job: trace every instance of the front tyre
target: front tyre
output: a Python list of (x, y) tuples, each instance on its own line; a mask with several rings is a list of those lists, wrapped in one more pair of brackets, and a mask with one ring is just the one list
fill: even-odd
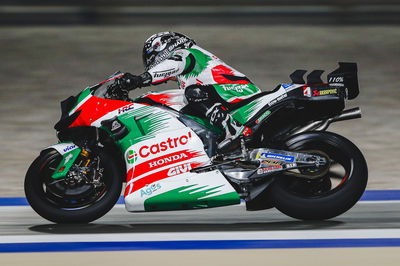
[[(339, 135), (329, 132), (308, 132), (293, 137), (287, 141), (285, 149), (293, 151), (310, 152), (321, 152), (327, 156), (331, 163), (328, 172), (321, 177), (316, 179), (308, 179), (287, 175), (278, 176), (273, 184), (271, 188), (271, 197), (274, 203), (275, 207), (283, 213), (294, 218), (305, 220), (321, 220), (333, 218), (345, 212), (355, 205), (364, 192), (367, 184), (368, 175), (367, 164), (360, 150), (349, 140)], [(301, 174), (307, 174), (306, 171)]]
[[(62, 157), (57, 151), (51, 149), (43, 152), (39, 155), (31, 165), (27, 172), (24, 185), (26, 197), (30, 205), (39, 215), (48, 220), (57, 223), (88, 223), (101, 217), (107, 213), (115, 204), (119, 198), (122, 188), (122, 176), (113, 158), (103, 151), (99, 151), (91, 155), (91, 164), (85, 168), (81, 167), (86, 174), (80, 173), (74, 175), (75, 180), (65, 178), (57, 180), (52, 179), (51, 176)], [(76, 165), (75, 169), (76, 173), (80, 168)]]

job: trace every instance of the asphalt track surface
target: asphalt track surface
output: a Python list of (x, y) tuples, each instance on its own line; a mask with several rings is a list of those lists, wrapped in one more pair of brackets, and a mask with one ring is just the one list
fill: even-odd
[(367, 191), (359, 202), (347, 213), (327, 221), (299, 221), (286, 216), (275, 209), (252, 212), (246, 211), (244, 204), (219, 208), (188, 211), (180, 211), (145, 213), (127, 213), (121, 201), (104, 217), (90, 224), (72, 225), (62, 225), (50, 223), (39, 216), (28, 206), (24, 198), (0, 198), (0, 265), (52, 265), (111, 265), (115, 263), (123, 264), (129, 262), (139, 265), (240, 265), (250, 262), (254, 265), (390, 265), (397, 265), (400, 258), (400, 190), (390, 191)]
[(275, 209), (251, 212), (246, 211), (244, 204), (219, 208), (188, 211), (180, 211), (145, 213), (128, 213), (120, 202), (106, 216), (90, 224), (76, 225), (66, 225), (52, 224), (38, 216), (33, 210), (22, 201), (1, 199), (0, 216), (0, 252), (30, 252), (128, 250), (170, 250), (193, 249), (238, 249), (261, 248), (348, 247), (400, 247), (400, 191), (367, 191), (360, 202), (345, 214), (327, 221), (299, 221), (286, 216)]

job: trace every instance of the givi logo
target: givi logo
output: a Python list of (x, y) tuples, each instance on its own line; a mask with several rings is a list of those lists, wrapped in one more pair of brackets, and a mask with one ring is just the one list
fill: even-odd
[(167, 176), (173, 176), (188, 172), (192, 169), (192, 167), (190, 163), (186, 163), (186, 164), (179, 165), (171, 168), (168, 170)]
[(173, 138), (169, 138), (164, 141), (151, 145), (150, 146), (146, 145), (142, 146), (139, 150), (139, 155), (144, 158), (149, 156), (151, 154), (155, 155), (156, 154), (166, 151), (170, 149), (176, 148), (180, 146), (186, 145), (191, 137), (191, 132), (189, 131), (184, 135), (177, 137)]

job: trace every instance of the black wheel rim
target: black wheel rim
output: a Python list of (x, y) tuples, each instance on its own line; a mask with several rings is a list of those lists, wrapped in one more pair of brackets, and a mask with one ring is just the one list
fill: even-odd
[(331, 164), (328, 171), (324, 176), (314, 179), (309, 179), (296, 177), (289, 175), (283, 175), (278, 177), (278, 181), (283, 186), (291, 193), (304, 198), (314, 198), (325, 197), (335, 193), (344, 187), (351, 177), (354, 161), (339, 148), (334, 145), (328, 145), (325, 143), (306, 143), (291, 150), (295, 151), (318, 150), (323, 152), (328, 155)]
[(84, 184), (79, 184), (74, 188), (69, 187), (65, 181), (65, 178), (57, 179), (52, 178), (51, 176), (63, 157), (58, 154), (53, 154), (46, 159), (41, 165), (39, 171), (39, 175), (40, 181), (37, 187), (40, 197), (51, 205), (59, 209), (64, 209), (69, 210), (74, 209), (82, 209), (91, 206), (102, 199), (106, 194), (111, 184), (109, 180), (105, 177), (102, 179), (103, 185), (98, 187), (86, 183)]

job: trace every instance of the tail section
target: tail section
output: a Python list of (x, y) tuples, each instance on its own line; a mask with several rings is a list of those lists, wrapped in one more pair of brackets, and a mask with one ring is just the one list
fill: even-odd
[(357, 97), (359, 93), (359, 89), (357, 71), (357, 64), (353, 63), (339, 62), (339, 67), (328, 75), (328, 80), (329, 86), (341, 89), (345, 89), (347, 96), (349, 100), (353, 99)]

